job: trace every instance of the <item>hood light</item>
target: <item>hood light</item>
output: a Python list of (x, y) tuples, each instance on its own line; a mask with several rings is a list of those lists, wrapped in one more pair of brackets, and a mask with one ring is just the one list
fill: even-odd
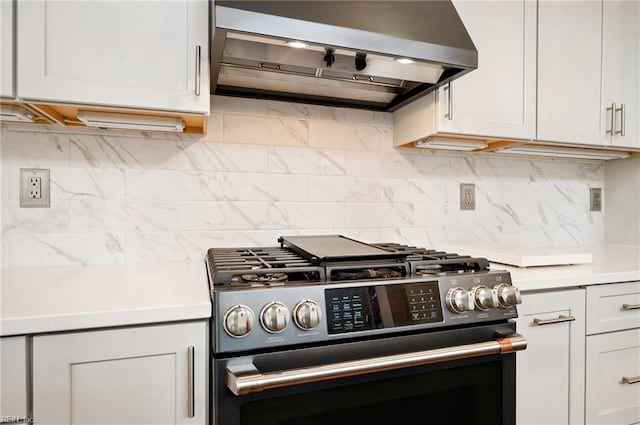
[(431, 149), (465, 151), (472, 151), (485, 148), (489, 145), (482, 141), (459, 141), (444, 139), (428, 138), (428, 139), (416, 142), (416, 147)]
[(408, 58), (396, 58), (395, 61), (401, 64), (410, 64), (414, 62), (414, 61)]
[(290, 41), (288, 41), (287, 40), (286, 45), (293, 48), (303, 49), (301, 48), (307, 48), (308, 46), (309, 45), (305, 43), (300, 41), (294, 40)]

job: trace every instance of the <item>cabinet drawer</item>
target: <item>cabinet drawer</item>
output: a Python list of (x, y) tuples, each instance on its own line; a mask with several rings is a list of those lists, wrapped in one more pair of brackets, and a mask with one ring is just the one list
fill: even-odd
[(586, 424), (631, 424), (640, 422), (640, 382), (632, 383), (640, 379), (640, 329), (624, 331), (587, 337), (586, 352)]
[(610, 284), (587, 287), (587, 333), (588, 335), (640, 327), (640, 282), (630, 282), (628, 283)]
[(27, 412), (28, 376), (28, 344), (26, 335), (16, 337), (5, 337), (0, 339), (0, 422), (8, 421), (13, 422), (26, 420)]

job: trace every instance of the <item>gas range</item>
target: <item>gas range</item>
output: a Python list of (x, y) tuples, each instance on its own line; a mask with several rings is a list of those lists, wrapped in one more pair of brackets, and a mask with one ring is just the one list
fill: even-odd
[(206, 261), (213, 305), (212, 340), (214, 353), (226, 353), (267, 350), (306, 345), (325, 344), (360, 338), (377, 338), (411, 332), (426, 332), (502, 322), (517, 317), (516, 304), (520, 303), (520, 293), (512, 286), (509, 272), (490, 270), (487, 259), (391, 243), (368, 244), (337, 235), (316, 236), (284, 236), (278, 239), (280, 245), (272, 247), (212, 248), (208, 250)]

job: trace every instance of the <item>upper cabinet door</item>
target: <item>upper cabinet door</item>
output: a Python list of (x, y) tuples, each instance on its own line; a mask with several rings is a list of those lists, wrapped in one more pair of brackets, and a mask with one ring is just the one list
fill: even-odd
[(602, 62), (602, 1), (564, 1), (540, 0), (538, 7), (538, 104), (537, 111), (538, 123), (537, 136), (539, 140), (598, 145), (608, 144), (602, 117), (604, 113), (601, 100)]
[(14, 25), (13, 16), (14, 4), (13, 0), (0, 0), (0, 35), (1, 39), (0, 52), (0, 97), (9, 97), (11, 98), (15, 96), (14, 85), (14, 62), (13, 58), (14, 46), (14, 40), (13, 33)]
[[(611, 141), (613, 146), (640, 148), (640, 134), (639, 130), (640, 108), (640, 1), (620, 1), (606, 0), (603, 6), (603, 79), (602, 83), (603, 91), (603, 113), (603, 125), (606, 130), (613, 130)], [(615, 104), (613, 117), (610, 110), (605, 110)]]
[(37, 0), (20, 2), (17, 12), (17, 60), (20, 73), (17, 90), (18, 96), (25, 99), (202, 113), (207, 113), (209, 108), (208, 29), (209, 8), (207, 0), (143, 1), (126, 2)]
[(479, 53), (478, 69), (451, 82), (451, 94), (446, 86), (438, 90), (438, 130), (442, 132), (508, 138), (535, 139), (536, 39), (536, 1), (487, 1), (455, 0), (454, 4)]

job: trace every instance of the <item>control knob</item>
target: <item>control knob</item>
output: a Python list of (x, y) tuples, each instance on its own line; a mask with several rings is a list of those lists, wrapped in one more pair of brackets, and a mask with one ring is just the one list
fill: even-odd
[(500, 307), (505, 308), (511, 307), (522, 303), (521, 295), (518, 288), (505, 284), (500, 284), (493, 287), (498, 292), (498, 298)]
[(223, 327), (227, 334), (235, 338), (240, 338), (245, 336), (250, 333), (253, 327), (255, 317), (253, 312), (249, 307), (242, 305), (238, 305), (227, 310), (223, 320)]
[(483, 285), (479, 285), (472, 288), (472, 292), (474, 293), (475, 305), (478, 310), (485, 311), (491, 308), (495, 308), (500, 307), (499, 297), (497, 289), (493, 288), (489, 288)]
[(319, 305), (315, 301), (309, 300), (302, 300), (295, 305), (293, 312), (293, 316), (296, 326), (303, 330), (310, 330), (316, 328), (320, 323), (322, 317), (322, 313)]
[(457, 313), (462, 313), (466, 311), (470, 311), (474, 310), (474, 296), (473, 292), (465, 290), (464, 288), (457, 287), (449, 290), (446, 295), (446, 301), (449, 308), (452, 312)]
[(271, 302), (263, 307), (260, 313), (260, 321), (263, 329), (270, 333), (278, 333), (284, 330), (287, 326), (289, 321), (290, 313), (287, 307), (280, 302)]

